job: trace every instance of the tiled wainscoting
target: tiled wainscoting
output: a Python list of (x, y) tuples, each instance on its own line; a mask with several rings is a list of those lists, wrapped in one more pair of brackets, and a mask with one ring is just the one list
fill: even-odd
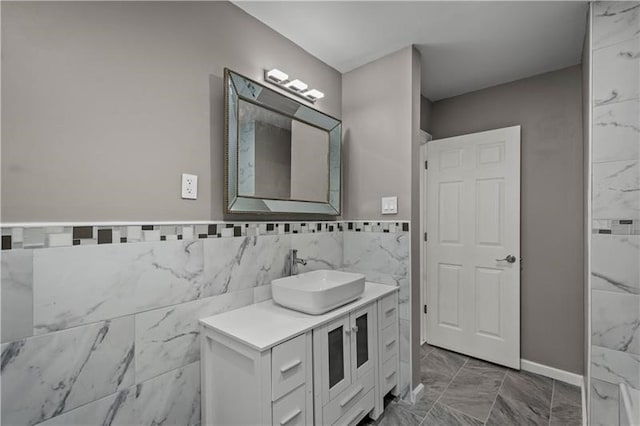
[(591, 400), (590, 419), (592, 425), (619, 425), (620, 404), (619, 383), (640, 390), (640, 113), (640, 2), (597, 2), (592, 5), (592, 141), (592, 206), (593, 230), (591, 241), (591, 367), (590, 394)]
[(270, 281), (285, 274), (285, 261), (289, 248), (294, 248), (309, 262), (300, 271), (328, 268), (362, 272), (371, 281), (400, 286), (402, 392), (407, 395), (410, 387), (409, 223), (403, 222), (340, 222), (274, 223), (97, 227), (3, 228), (2, 275), (2, 425), (158, 424), (194, 425), (200, 423), (200, 380), (198, 319), (271, 298)]

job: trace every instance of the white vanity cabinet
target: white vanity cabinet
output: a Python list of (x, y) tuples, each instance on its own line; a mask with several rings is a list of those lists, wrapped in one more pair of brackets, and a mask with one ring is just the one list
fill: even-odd
[(383, 395), (398, 387), (398, 343), (397, 288), (378, 284), (366, 283), (363, 295), (356, 301), (322, 315), (308, 315), (281, 307), (270, 300), (201, 320), (202, 425), (353, 425), (370, 413), (376, 419), (383, 410)]

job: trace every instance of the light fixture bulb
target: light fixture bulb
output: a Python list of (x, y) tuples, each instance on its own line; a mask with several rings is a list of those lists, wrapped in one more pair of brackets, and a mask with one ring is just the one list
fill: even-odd
[(300, 92), (306, 89), (307, 89), (308, 85), (300, 80), (296, 79), (284, 85), (286, 87), (297, 92)]
[(303, 93), (303, 96), (307, 97), (313, 101), (324, 98), (324, 93), (316, 89), (312, 89)]
[(280, 83), (286, 81), (289, 77), (287, 74), (275, 68), (267, 72), (267, 78), (277, 83)]

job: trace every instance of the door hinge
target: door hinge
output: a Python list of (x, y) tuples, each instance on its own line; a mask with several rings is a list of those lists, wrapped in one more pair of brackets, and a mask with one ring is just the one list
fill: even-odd
[(428, 241), (428, 235), (426, 231), (424, 234), (424, 240), (425, 242)]
[(427, 314), (427, 305), (425, 304), (423, 308), (424, 314)]
[(428, 161), (425, 161), (425, 165), (424, 163), (425, 169), (428, 169)]

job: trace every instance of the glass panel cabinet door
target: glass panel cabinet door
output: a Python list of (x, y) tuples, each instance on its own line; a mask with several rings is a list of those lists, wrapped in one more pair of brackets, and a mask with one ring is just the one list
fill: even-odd
[(376, 312), (374, 303), (351, 314), (352, 334), (352, 357), (353, 361), (352, 370), (352, 381), (361, 377), (373, 367), (374, 359), (373, 361), (376, 335), (375, 333), (376, 327)]
[(326, 340), (325, 353), (323, 381), (330, 400), (350, 385), (352, 376), (351, 369), (351, 328), (349, 314), (326, 326)]

